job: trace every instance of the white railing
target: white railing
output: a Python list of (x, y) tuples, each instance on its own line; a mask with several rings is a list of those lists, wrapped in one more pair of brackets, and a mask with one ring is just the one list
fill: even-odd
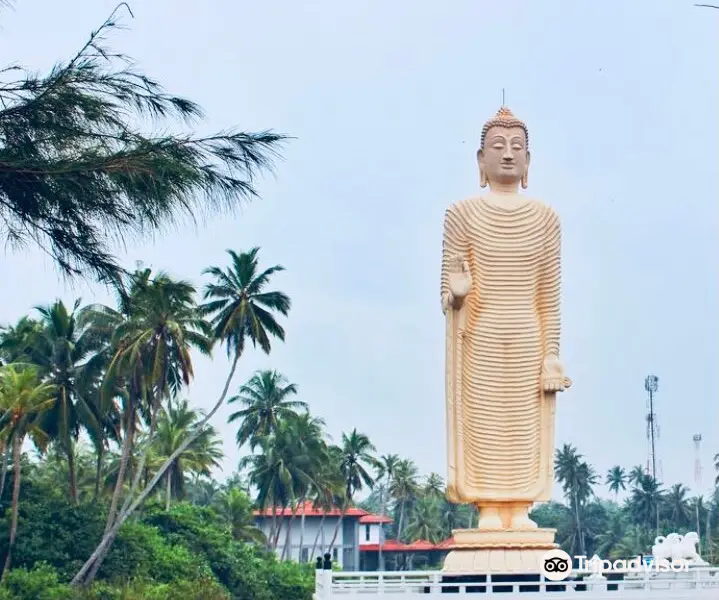
[(686, 572), (659, 572), (653, 571), (638, 573), (615, 571), (603, 573), (606, 579), (599, 579), (590, 572), (575, 572), (566, 581), (554, 582), (539, 577), (539, 581), (525, 581), (509, 576), (445, 573), (436, 571), (424, 572), (334, 572), (330, 570), (317, 570), (316, 585), (314, 600), (368, 600), (376, 596), (388, 600), (395, 598), (403, 600), (448, 600), (448, 594), (481, 598), (491, 594), (504, 600), (527, 599), (537, 595), (544, 600), (575, 598), (585, 598), (593, 600), (621, 600), (626, 599), (645, 600), (719, 600), (719, 567), (695, 567)]

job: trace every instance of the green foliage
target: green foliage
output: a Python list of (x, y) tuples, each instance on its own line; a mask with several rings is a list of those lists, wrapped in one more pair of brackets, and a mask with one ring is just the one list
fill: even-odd
[[(18, 528), (18, 537), (15, 548), (15, 566), (29, 569), (40, 563), (46, 563), (55, 569), (63, 581), (69, 580), (92, 552), (97, 540), (101, 537), (105, 520), (104, 507), (95, 503), (73, 506), (65, 500), (52, 497), (44, 501), (21, 503), (21, 516)], [(177, 579), (196, 578), (210, 575), (211, 571), (204, 564), (198, 564), (196, 558), (189, 549), (164, 538), (158, 529), (142, 522), (128, 522), (122, 529), (100, 572), (101, 578), (125, 580), (136, 578), (147, 578), (159, 582), (170, 582)], [(0, 523), (0, 552), (5, 552), (7, 547), (7, 522)]]
[(180, 503), (167, 512), (158, 507), (147, 511), (145, 522), (157, 527), (168, 541), (189, 548), (195, 556), (203, 557), (215, 576), (232, 594), (236, 600), (304, 600), (310, 598), (314, 587), (314, 571), (293, 563), (284, 563), (277, 560), (274, 555), (259, 547), (235, 541), (229, 528), (221, 525), (214, 510)]
[(231, 597), (225, 589), (212, 578), (204, 578), (193, 581), (181, 580), (170, 583), (164, 583), (160, 584), (141, 580), (137, 580), (120, 587), (104, 582), (97, 582), (89, 590), (79, 593), (78, 600), (216, 600), (231, 600)]
[(151, 580), (137, 579), (125, 584), (117, 584), (106, 582), (98, 582), (88, 589), (74, 589), (69, 584), (61, 582), (57, 572), (47, 564), (39, 563), (33, 570), (17, 569), (10, 572), (0, 588), (0, 600), (180, 600), (231, 600), (231, 595), (216, 581), (210, 577), (203, 577), (193, 580), (186, 578), (181, 578), (169, 583), (160, 583)]
[[(181, 598), (204, 600), (310, 600), (314, 586), (314, 572), (307, 566), (281, 562), (263, 548), (234, 540), (231, 526), (223, 521), (213, 508), (180, 503), (167, 512), (158, 504), (148, 505), (140, 520), (130, 521), (123, 526), (113, 547), (98, 574), (100, 580), (81, 596), (74, 595), (67, 583), (91, 552), (104, 527), (106, 508), (100, 503), (73, 505), (63, 497), (50, 495), (43, 497), (43, 488), (30, 486), (22, 500), (15, 556), (15, 569), (9, 573), (6, 588), (0, 588), (0, 600), (65, 600), (174, 600)], [(6, 551), (8, 522), (7, 516), (0, 524), (0, 552)]]
[(76, 597), (68, 585), (60, 583), (57, 572), (50, 565), (39, 563), (34, 570), (16, 569), (8, 573), (0, 593), (0, 600), (75, 600)]

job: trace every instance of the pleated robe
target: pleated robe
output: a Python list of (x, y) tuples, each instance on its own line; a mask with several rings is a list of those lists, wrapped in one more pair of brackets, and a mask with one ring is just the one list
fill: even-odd
[(554, 420), (555, 394), (543, 392), (541, 384), (542, 363), (548, 354), (559, 355), (561, 258), (561, 227), (556, 213), (545, 204), (532, 200), (512, 209), (494, 205), (482, 198), (472, 198), (453, 205), (446, 212), (444, 226), (441, 287), (443, 300), (449, 292), (448, 275), (457, 257), (469, 264), (473, 285), (461, 308), (446, 310), (446, 384), (448, 463), (448, 496), (451, 501), (461, 503), (523, 502), (546, 501), (551, 498), (553, 479)]

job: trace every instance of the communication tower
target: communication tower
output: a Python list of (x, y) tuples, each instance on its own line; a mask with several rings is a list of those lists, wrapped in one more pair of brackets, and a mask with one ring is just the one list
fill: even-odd
[(693, 439), (695, 452), (694, 473), (694, 478), (697, 490), (701, 488), (702, 473), (701, 458), (700, 450), (701, 446), (702, 436), (701, 434), (694, 434)]
[(647, 467), (647, 473), (651, 475), (653, 479), (658, 480), (661, 476), (658, 470), (657, 443), (659, 436), (659, 428), (655, 406), (655, 395), (658, 389), (658, 377), (650, 374), (645, 379), (644, 387), (648, 394), (647, 404), (646, 425), (646, 433), (648, 450)]

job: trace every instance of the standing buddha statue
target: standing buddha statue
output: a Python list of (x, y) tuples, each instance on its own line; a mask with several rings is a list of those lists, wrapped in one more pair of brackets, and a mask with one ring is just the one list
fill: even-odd
[(459, 201), (445, 212), (441, 280), (441, 301), (446, 320), (446, 394), (448, 425), (448, 497), (452, 502), (476, 504), (480, 513), (478, 531), (531, 530), (538, 526), (527, 516), (534, 502), (550, 500), (553, 481), (555, 395), (571, 385), (559, 360), (560, 326), (561, 232), (559, 218), (550, 207), (519, 192), (519, 186), (526, 190), (530, 158), (527, 126), (504, 107), (483, 127), (477, 155), (481, 188), (489, 187), (488, 194)]

